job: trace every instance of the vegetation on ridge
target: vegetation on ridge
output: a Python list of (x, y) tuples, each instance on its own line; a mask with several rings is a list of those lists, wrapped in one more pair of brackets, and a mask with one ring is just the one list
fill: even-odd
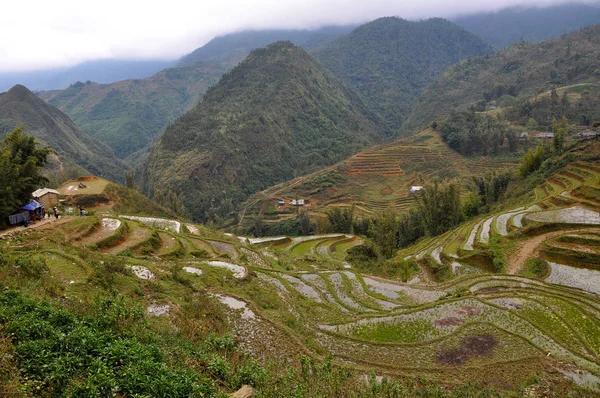
[(251, 194), (274, 184), (337, 162), (378, 140), (380, 135), (375, 125), (380, 125), (378, 118), (352, 89), (348, 88), (304, 51), (288, 42), (279, 42), (253, 52), (241, 63), (209, 90), (198, 106), (180, 118), (167, 129), (154, 148), (144, 172), (144, 190), (154, 196), (157, 189), (175, 191), (183, 195), (187, 214), (203, 222), (227, 217), (234, 207)]

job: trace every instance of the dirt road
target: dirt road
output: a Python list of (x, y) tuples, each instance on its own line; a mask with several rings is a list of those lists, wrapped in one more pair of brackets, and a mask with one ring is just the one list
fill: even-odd
[(536, 254), (540, 245), (546, 240), (569, 232), (586, 231), (600, 231), (596, 229), (579, 228), (575, 229), (563, 230), (551, 232), (534, 237), (522, 243), (521, 244), (517, 252), (510, 257), (508, 261), (508, 267), (507, 274), (514, 274), (518, 272), (527, 259)]

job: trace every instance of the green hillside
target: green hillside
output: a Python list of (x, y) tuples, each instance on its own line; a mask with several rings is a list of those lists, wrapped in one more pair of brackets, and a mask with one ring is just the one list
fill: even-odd
[(428, 83), (440, 74), (449, 66), (464, 58), (492, 53), (492, 47), (475, 35), (443, 19), (433, 19), (417, 22), (408, 21), (395, 17), (388, 17), (379, 19), (356, 28), (353, 32), (317, 49), (313, 52), (323, 65), (354, 87), (383, 115), (392, 130), (396, 130), (408, 115), (414, 102)]
[(151, 153), (145, 172), (145, 190), (154, 196), (158, 190), (165, 191), (173, 190), (183, 194), (188, 213), (196, 219), (206, 221), (219, 213), (220, 217), (227, 216), (236, 204), (251, 194), (274, 184), (337, 162), (376, 141), (380, 136), (375, 126), (383, 124), (352, 89), (348, 88), (304, 51), (288, 42), (279, 42), (262, 49), (253, 51), (239, 66), (223, 76), (222, 80), (209, 90), (199, 105), (169, 126)]
[[(365, 263), (355, 257), (370, 239), (345, 233), (292, 237), (249, 238), (223, 234), (201, 226), (164, 218), (132, 217), (114, 208), (112, 213), (78, 217), (66, 215), (58, 220), (3, 232), (0, 242), (0, 272), (5, 288), (0, 295), (0, 346), (4, 354), (0, 359), (0, 393), (7, 396), (122, 395), (221, 397), (242, 387), (264, 397), (486, 397), (595, 397), (600, 386), (600, 299), (600, 230), (599, 141), (571, 139), (564, 155), (553, 157), (534, 173), (511, 184), (509, 194), (490, 212), (467, 220), (440, 236), (426, 237), (397, 251), (383, 263)], [(90, 193), (110, 187), (105, 181), (89, 182)]]
[(118, 181), (122, 180), (125, 167), (110, 148), (81, 131), (68, 116), (53, 106), (49, 105), (23, 86), (17, 85), (7, 92), (0, 95), (0, 136), (6, 135), (16, 128), (22, 126), (24, 131), (33, 136), (41, 143), (52, 147), (57, 156), (50, 156), (53, 165), (52, 180), (63, 180), (83, 174), (95, 174)]
[[(452, 110), (464, 109), (474, 104), (479, 111), (491, 110), (511, 105), (518, 106), (523, 115), (532, 117), (529, 99), (552, 89), (586, 83), (597, 83), (599, 78), (598, 59), (600, 52), (600, 24), (548, 41), (537, 44), (519, 43), (506, 48), (494, 55), (470, 58), (448, 68), (445, 73), (427, 87), (413, 108), (410, 116), (403, 125), (403, 131), (408, 132), (419, 130), (432, 121), (445, 118)], [(580, 119), (581, 112), (572, 115), (574, 119)], [(561, 118), (561, 112), (556, 112), (554, 116)], [(562, 97), (556, 99), (557, 106)], [(543, 121), (547, 124), (548, 116)]]
[(64, 90), (51, 91), (37, 93), (41, 98), (68, 114), (82, 130), (112, 148), (121, 159), (131, 156), (135, 162), (137, 151), (147, 152), (151, 143), (164, 129), (171, 122), (197, 103), (204, 92), (220, 78), (225, 69), (214, 65), (191, 65), (186, 67), (168, 68), (146, 79), (126, 80), (109, 84), (83, 83), (79, 82)]

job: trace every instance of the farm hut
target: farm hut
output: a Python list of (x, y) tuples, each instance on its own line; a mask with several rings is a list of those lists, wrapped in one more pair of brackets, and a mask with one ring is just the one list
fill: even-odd
[(56, 190), (51, 189), (47, 188), (43, 188), (37, 190), (32, 193), (32, 197), (38, 202), (45, 206), (47, 208), (54, 206), (59, 205), (59, 197), (60, 193)]
[(23, 210), (27, 211), (29, 214), (29, 219), (33, 220), (34, 221), (38, 219), (42, 219), (45, 214), (45, 206), (39, 202), (32, 200), (31, 202), (20, 208)]
[(283, 206), (285, 205), (285, 201), (283, 200), (278, 200), (278, 204), (279, 206)]
[(411, 188), (409, 190), (410, 193), (415, 193), (423, 189), (423, 186), (411, 186)]
[(297, 205), (297, 202), (294, 198), (292, 201), (291, 199), (290, 205), (295, 206)]
[(304, 206), (305, 204), (305, 203), (304, 199), (300, 199), (297, 201), (297, 205), (300, 206)]
[(596, 138), (598, 134), (596, 131), (587, 129), (583, 131), (578, 134), (579, 138), (584, 139)]

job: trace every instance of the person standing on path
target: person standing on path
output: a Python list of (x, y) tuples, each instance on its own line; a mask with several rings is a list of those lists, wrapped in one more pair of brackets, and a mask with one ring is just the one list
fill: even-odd
[(58, 219), (59, 217), (59, 211), (57, 207), (55, 206), (53, 207), (55, 218)]
[(79, 206), (79, 211), (80, 217), (83, 217), (84, 215), (84, 207), (83, 209), (82, 205)]

